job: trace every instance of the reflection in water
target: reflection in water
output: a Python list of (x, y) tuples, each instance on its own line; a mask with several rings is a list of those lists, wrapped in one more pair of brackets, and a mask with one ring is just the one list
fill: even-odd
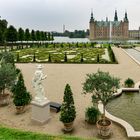
[(107, 106), (107, 111), (113, 115), (122, 119), (126, 121), (133, 126), (135, 130), (140, 131), (140, 93), (136, 92), (123, 92), (121, 96), (114, 99), (109, 102)]

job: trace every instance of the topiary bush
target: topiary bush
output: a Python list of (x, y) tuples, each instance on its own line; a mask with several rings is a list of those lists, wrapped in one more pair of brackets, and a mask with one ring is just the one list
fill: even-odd
[(129, 78), (124, 81), (125, 87), (134, 87), (134, 83), (133, 79)]
[(73, 93), (72, 92), (69, 84), (67, 84), (65, 88), (63, 100), (62, 107), (61, 105), (60, 121), (62, 121), (64, 123), (68, 123), (73, 122), (76, 117), (76, 113), (74, 103), (73, 97)]
[(15, 85), (12, 90), (13, 94), (13, 102), (15, 105), (16, 106), (24, 106), (29, 104), (31, 100), (31, 96), (29, 92), (27, 90), (24, 84), (24, 80), (21, 71), (19, 74), (17, 83)]

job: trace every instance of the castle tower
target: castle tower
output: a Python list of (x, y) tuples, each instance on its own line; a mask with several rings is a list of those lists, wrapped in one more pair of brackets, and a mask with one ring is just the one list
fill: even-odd
[(114, 21), (118, 21), (117, 10), (115, 10), (115, 12)]
[(91, 16), (89, 24), (89, 30), (90, 28), (89, 32), (90, 30), (89, 35), (89, 39), (91, 40), (95, 39), (95, 21), (93, 15), (93, 11), (91, 11)]
[(123, 31), (124, 35), (123, 33), (124, 39), (128, 39), (129, 35), (129, 30), (128, 32), (129, 28), (129, 21), (127, 16), (127, 12), (125, 12), (124, 22), (123, 20), (124, 24), (123, 25)]

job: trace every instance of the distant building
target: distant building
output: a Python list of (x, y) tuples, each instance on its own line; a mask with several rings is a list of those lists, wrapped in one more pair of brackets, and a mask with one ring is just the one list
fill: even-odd
[(90, 31), (89, 38), (90, 40), (94, 40), (103, 39), (101, 40), (105, 39), (110, 40), (110, 39), (115, 40), (119, 39), (123, 40), (124, 39), (128, 39), (129, 37), (129, 21), (127, 16), (127, 12), (125, 12), (125, 15), (123, 20), (119, 21), (118, 20), (117, 12), (115, 9), (115, 12), (114, 21), (109, 21), (107, 17), (106, 20), (107, 21), (96, 21), (93, 16), (93, 12), (91, 12), (91, 18), (89, 24), (89, 33)]
[(140, 38), (140, 26), (138, 30), (129, 30), (129, 39), (134, 39), (139, 40)]

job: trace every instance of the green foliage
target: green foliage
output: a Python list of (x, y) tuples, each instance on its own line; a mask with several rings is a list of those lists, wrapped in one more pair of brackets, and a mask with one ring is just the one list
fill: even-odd
[(125, 87), (133, 87), (134, 86), (134, 82), (133, 79), (129, 78), (124, 81)]
[(99, 54), (97, 54), (97, 63), (101, 62), (100, 61)]
[(0, 19), (0, 43), (4, 43), (5, 39), (5, 33), (7, 29), (8, 22), (6, 20), (2, 19)]
[(2, 59), (6, 62), (4, 63), (11, 63), (14, 67), (14, 55), (12, 53), (8, 52), (2, 52), (4, 53), (0, 54), (0, 59)]
[(49, 52), (48, 61), (49, 62), (51, 62), (51, 54)]
[(13, 65), (9, 63), (1, 62), (0, 69), (0, 93), (3, 94), (5, 93), (5, 89), (10, 89), (13, 85), (14, 82), (16, 78), (16, 73), (15, 69)]
[(36, 35), (34, 30), (32, 30), (31, 33), (31, 39), (32, 41), (36, 41)]
[(113, 51), (109, 43), (108, 50), (108, 51), (111, 62), (115, 63), (116, 62), (117, 62)]
[(19, 62), (20, 60), (19, 53), (17, 53), (16, 62)]
[(80, 62), (83, 63), (84, 61), (83, 57), (83, 53), (81, 54), (81, 58)]
[(96, 108), (92, 106), (87, 108), (86, 107), (85, 118), (86, 116), (86, 121), (92, 124), (96, 124), (97, 121), (100, 114), (99, 110)]
[[(1, 126), (0, 127), (0, 133), (1, 131), (0, 139), (2, 140), (86, 140), (84, 139), (85, 138), (81, 138), (70, 136), (56, 136), (45, 134), (38, 133), (26, 131), (17, 130), (17, 129), (8, 128)], [(91, 140), (96, 140), (98, 139), (92, 138)], [(89, 140), (91, 139), (85, 139), (88, 140)]]
[(19, 41), (23, 41), (25, 37), (24, 34), (24, 30), (21, 28), (19, 28), (18, 33), (18, 39)]
[(36, 39), (37, 41), (41, 40), (41, 34), (39, 30), (37, 30), (36, 33)]
[(72, 92), (69, 84), (67, 84), (65, 88), (63, 100), (62, 106), (61, 106), (60, 121), (62, 121), (64, 123), (68, 123), (74, 121), (74, 120), (76, 117), (76, 113), (74, 103), (73, 97), (73, 93)]
[(33, 62), (36, 62), (36, 54), (34, 52), (33, 58)]
[(64, 58), (64, 62), (67, 62), (67, 53), (65, 51)]
[(84, 94), (88, 93), (92, 93), (92, 102), (94, 103), (100, 101), (103, 103), (104, 111), (104, 115), (105, 113), (105, 107), (108, 102), (112, 97), (113, 93), (114, 95), (114, 89), (115, 91), (118, 87), (119, 89), (119, 84), (120, 80), (118, 79), (119, 78), (113, 77), (107, 72), (103, 72), (98, 70), (98, 72), (96, 73), (91, 74), (87, 74), (86, 80), (83, 84), (83, 88)]
[(11, 27), (10, 25), (6, 32), (6, 41), (12, 42), (17, 41), (17, 31), (15, 27), (11, 25)]
[(14, 102), (15, 106), (24, 106), (29, 104), (31, 100), (31, 96), (29, 92), (28, 93), (24, 84), (24, 80), (22, 75), (21, 72), (20, 72), (18, 76), (18, 80), (16, 84), (14, 86), (12, 90), (14, 99), (13, 100), (13, 104)]
[(31, 36), (30, 33), (29, 29), (27, 28), (25, 31), (25, 41), (29, 41)]
[[(53, 43), (46, 43), (46, 46), (43, 46), (43, 45), (38, 48), (38, 47), (34, 45), (34, 46), (30, 48), (26, 48), (22, 50), (20, 50), (20, 58), (20, 62), (33, 62), (32, 60), (33, 56), (32, 58), (33, 53), (36, 53), (36, 58), (38, 58), (39, 62), (46, 62), (46, 59), (48, 59), (50, 54), (51, 54), (51, 62), (54, 63), (63, 63), (65, 62), (60, 60), (64, 60), (64, 55), (66, 51), (68, 57), (68, 55), (74, 55), (74, 57), (72, 58), (68, 58), (67, 56), (67, 63), (81, 63), (82, 53), (85, 59), (83, 63), (97, 63), (96, 59), (98, 53), (101, 56), (105, 54), (105, 49), (103, 48), (91, 48), (90, 43), (88, 43), (86, 48), (83, 48), (83, 43), (78, 43), (79, 48), (77, 48), (73, 47), (77, 44), (71, 43), (71, 47), (69, 48), (70, 43), (63, 43), (63, 49), (61, 46), (62, 43), (55, 43), (55, 49)], [(108, 61), (100, 57), (100, 63), (109, 63)], [(16, 59), (16, 55), (19, 51), (15, 50), (16, 51), (12, 51), (12, 52), (15, 56)], [(25, 56), (26, 54), (26, 57), (22, 57)]]

